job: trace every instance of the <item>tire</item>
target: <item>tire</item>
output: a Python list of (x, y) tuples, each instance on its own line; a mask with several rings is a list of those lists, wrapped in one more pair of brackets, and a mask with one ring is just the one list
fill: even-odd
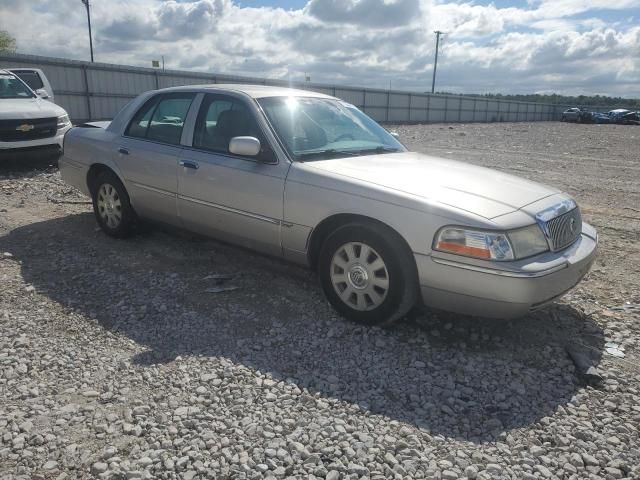
[(136, 216), (134, 211), (130, 204), (128, 193), (119, 178), (112, 171), (102, 171), (95, 179), (92, 183), (92, 200), (94, 213), (97, 221), (103, 232), (112, 237), (117, 238), (125, 238), (131, 235), (136, 220)]
[(388, 325), (404, 317), (418, 301), (418, 288), (417, 271), (413, 255), (404, 241), (399, 235), (386, 227), (372, 222), (347, 224), (337, 229), (327, 237), (321, 249), (318, 261), (318, 269), (321, 285), (328, 300), (339, 313), (348, 319), (364, 325)]

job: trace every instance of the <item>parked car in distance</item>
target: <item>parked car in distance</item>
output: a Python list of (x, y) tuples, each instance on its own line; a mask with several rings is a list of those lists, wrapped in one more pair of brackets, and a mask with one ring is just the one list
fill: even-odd
[(16, 75), (26, 83), (38, 96), (51, 102), (55, 103), (54, 93), (50, 83), (44, 72), (41, 69), (28, 67), (21, 68), (15, 67), (5, 69)]
[(610, 122), (623, 125), (636, 125), (640, 124), (640, 117), (638, 112), (631, 111), (627, 109), (616, 109), (608, 112), (607, 114), (610, 118)]
[(0, 70), (0, 153), (17, 152), (24, 152), (28, 150), (43, 150), (53, 153), (57, 153), (61, 151), (64, 135), (72, 126), (67, 112), (61, 107), (39, 97), (30, 87), (14, 74), (6, 70)]
[(593, 123), (600, 124), (606, 124), (610, 123), (611, 120), (608, 114), (597, 112), (591, 112), (591, 120)]
[(566, 122), (570, 122), (583, 123), (588, 116), (589, 112), (583, 108), (574, 107), (566, 110), (562, 113), (561, 121)]
[(137, 218), (157, 220), (315, 268), (326, 296), (335, 309), (350, 319), (367, 324), (387, 324), (405, 316), (420, 301), (429, 306), (477, 316), (508, 318), (524, 315), (553, 301), (575, 286), (588, 271), (595, 257), (598, 238), (595, 229), (583, 221), (575, 200), (559, 190), (490, 169), (408, 151), (397, 139), (357, 108), (337, 98), (308, 91), (249, 85), (184, 86), (148, 92), (127, 104), (104, 129), (95, 124), (72, 128), (65, 137), (64, 154), (59, 163), (64, 180), (91, 196), (97, 222), (105, 233), (114, 237), (129, 236)]

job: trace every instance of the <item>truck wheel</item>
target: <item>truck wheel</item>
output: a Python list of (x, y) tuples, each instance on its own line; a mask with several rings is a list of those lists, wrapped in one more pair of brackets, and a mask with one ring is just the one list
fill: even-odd
[(388, 325), (404, 317), (416, 303), (418, 298), (418, 284), (415, 262), (403, 239), (394, 232), (378, 224), (362, 222), (350, 224), (340, 227), (328, 236), (323, 245), (318, 259), (318, 269), (322, 287), (327, 298), (334, 308), (346, 318), (365, 325)]
[(98, 174), (93, 184), (92, 193), (92, 200), (94, 212), (97, 221), (102, 230), (108, 235), (117, 238), (124, 238), (130, 235), (136, 218), (135, 213), (130, 205), (129, 198), (125, 188), (119, 179), (113, 172), (108, 171), (104, 171)]

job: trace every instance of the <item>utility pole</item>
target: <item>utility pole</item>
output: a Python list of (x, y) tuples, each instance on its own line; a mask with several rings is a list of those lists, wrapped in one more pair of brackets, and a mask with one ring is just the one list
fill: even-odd
[(444, 34), (444, 32), (437, 30), (433, 32), (436, 34), (436, 41), (435, 58), (433, 72), (432, 87), (431, 92), (433, 95), (435, 88), (436, 73), (438, 57), (439, 43), (440, 36)]
[(91, 62), (94, 62), (94, 58), (92, 40), (91, 24), (89, 0), (81, 0), (84, 5), (85, 5), (87, 13), (88, 28), (89, 34), (90, 52), (91, 58)]

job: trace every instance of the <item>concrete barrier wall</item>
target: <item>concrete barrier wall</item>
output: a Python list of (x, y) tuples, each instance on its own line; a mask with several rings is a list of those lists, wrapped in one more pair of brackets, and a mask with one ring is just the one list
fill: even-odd
[(455, 95), (444, 95), (327, 85), (228, 75), (157, 69), (78, 61), (46, 57), (17, 54), (0, 54), (0, 68), (19, 67), (33, 67), (42, 69), (51, 82), (56, 102), (68, 111), (74, 122), (110, 119), (130, 100), (143, 91), (180, 85), (222, 83), (245, 83), (286, 86), (311, 90), (335, 96), (355, 105), (377, 121), (384, 122), (485, 122), (508, 121), (541, 121), (558, 120), (566, 106), (549, 104), (521, 102)]

